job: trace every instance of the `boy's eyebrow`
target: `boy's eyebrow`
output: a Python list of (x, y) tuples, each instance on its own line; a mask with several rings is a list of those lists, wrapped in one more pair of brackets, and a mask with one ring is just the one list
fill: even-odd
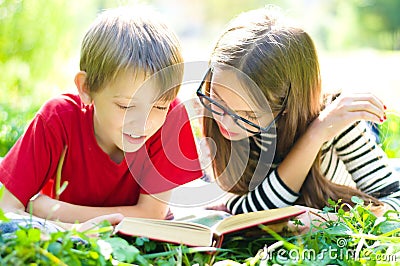
[[(131, 97), (118, 95), (113, 96), (113, 99), (122, 99), (132, 101), (130, 102), (135, 103), (135, 97)], [(169, 101), (161, 100), (155, 100), (154, 99), (153, 104), (162, 104), (169, 103)]]
[(120, 98), (127, 99), (131, 99), (133, 98), (126, 96), (116, 95), (112, 97), (115, 98)]

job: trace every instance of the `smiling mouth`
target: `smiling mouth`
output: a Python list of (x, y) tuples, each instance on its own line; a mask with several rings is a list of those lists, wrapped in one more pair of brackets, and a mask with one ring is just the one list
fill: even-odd
[(233, 137), (239, 135), (238, 133), (231, 132), (225, 129), (222, 125), (218, 123), (219, 127), (220, 130), (223, 135), (227, 135), (231, 137)]
[(136, 139), (145, 137), (146, 136), (142, 136), (133, 134), (126, 134), (132, 138), (136, 138)]
[(146, 136), (140, 135), (131, 134), (127, 133), (124, 133), (125, 138), (129, 143), (134, 144), (140, 144), (144, 143), (145, 139), (146, 141)]

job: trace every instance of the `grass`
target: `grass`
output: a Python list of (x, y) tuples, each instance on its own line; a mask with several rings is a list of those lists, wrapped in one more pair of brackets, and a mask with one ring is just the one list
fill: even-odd
[[(353, 197), (354, 207), (350, 207), (340, 203), (331, 201), (329, 206), (324, 208), (323, 213), (329, 214), (323, 223), (312, 223), (309, 231), (300, 235), (279, 235), (266, 226), (259, 226), (272, 236), (260, 238), (255, 241), (251, 241), (240, 236), (229, 239), (222, 249), (216, 249), (208, 247), (190, 247), (153, 241), (140, 237), (122, 238), (112, 234), (110, 225), (106, 223), (101, 224), (96, 227), (85, 232), (69, 231), (47, 233), (31, 226), (21, 227), (12, 233), (0, 234), (0, 265), (158, 265), (172, 266), (177, 265), (216, 265), (220, 266), (235, 265), (251, 266), (256, 265), (386, 265), (396, 265), (400, 260), (400, 224), (399, 213), (392, 211), (386, 212), (383, 217), (376, 217), (371, 211), (371, 206), (366, 206), (360, 198)], [(6, 219), (0, 209), (0, 221)], [(294, 220), (294, 224), (301, 225), (301, 221)]]

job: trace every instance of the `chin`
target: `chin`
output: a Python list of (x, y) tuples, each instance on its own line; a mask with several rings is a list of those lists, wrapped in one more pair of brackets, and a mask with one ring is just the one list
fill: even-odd
[(224, 138), (225, 138), (231, 141), (237, 141), (242, 140), (244, 139), (249, 137), (246, 135), (241, 135), (233, 136), (222, 134)]
[(144, 145), (139, 145), (141, 146), (131, 147), (124, 147), (124, 152), (128, 152), (133, 153), (131, 152), (136, 152)]

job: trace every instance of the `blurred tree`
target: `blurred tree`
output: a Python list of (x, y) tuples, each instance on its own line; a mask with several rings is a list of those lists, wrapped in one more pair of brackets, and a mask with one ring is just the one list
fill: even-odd
[(357, 6), (356, 10), (357, 12), (358, 23), (360, 30), (361, 41), (367, 43), (376, 48), (381, 49), (400, 50), (400, 0), (369, 0), (357, 1), (353, 0)]
[[(204, 9), (206, 19), (205, 22), (209, 27), (212, 24), (223, 25), (227, 24), (230, 20), (241, 13), (249, 10), (263, 7), (269, 5), (274, 5), (283, 9), (285, 9), (291, 6), (287, 3), (291, 0), (272, 0), (268, 1), (262, 0), (250, 0), (246, 1), (238, 0), (221, 0), (217, 1), (211, 0), (204, 0), (205, 10)], [(292, 3), (292, 5), (297, 5), (297, 3)]]
[(57, 68), (53, 68), (55, 60), (60, 58), (65, 59), (71, 55), (72, 47), (77, 46), (80, 37), (78, 23), (81, 21), (75, 12), (77, 5), (76, 1), (59, 0), (57, 1), (35, 0), (4, 0), (0, 2), (0, 70), (2, 74), (0, 78), (0, 83), (3, 91), (7, 91), (7, 98), (16, 94), (27, 95), (31, 93), (35, 82), (48, 78), (57, 73)]
[[(90, 2), (83, 2), (63, 0), (52, 1), (40, 0), (0, 0), (0, 7), (0, 132), (0, 157), (4, 155), (22, 133), (24, 128), (43, 102), (51, 95), (54, 85), (63, 74), (63, 65), (66, 61), (79, 47), (82, 31), (86, 29), (86, 21), (91, 19), (90, 14), (94, 14), (94, 9), (87, 8)], [(85, 10), (80, 15), (77, 11)], [(79, 24), (85, 24), (84, 29)], [(58, 84), (62, 87), (66, 84)]]
[(367, 47), (370, 48), (386, 50), (400, 50), (400, 0), (331, 0), (321, 2), (319, 8), (320, 12), (314, 14), (320, 19), (312, 19), (320, 22), (314, 26), (319, 40), (325, 48), (332, 50), (354, 49)]

